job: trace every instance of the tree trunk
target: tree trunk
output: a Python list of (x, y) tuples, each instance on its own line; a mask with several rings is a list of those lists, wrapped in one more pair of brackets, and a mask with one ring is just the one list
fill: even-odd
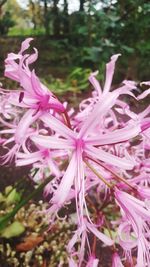
[(85, 0), (80, 0), (80, 5), (79, 10), (80, 12), (84, 12), (84, 6)]
[(32, 21), (34, 28), (35, 31), (37, 27), (36, 23), (36, 19), (35, 14), (36, 16), (35, 11), (35, 3), (31, 0), (29, 2), (31, 7), (32, 17)]
[(49, 35), (49, 24), (48, 11), (47, 0), (44, 0), (44, 22), (45, 34), (48, 35)]
[(63, 34), (66, 35), (69, 33), (69, 19), (68, 8), (68, 4), (67, 0), (64, 0), (64, 4), (63, 15)]
[(59, 14), (58, 5), (57, 7), (59, 0), (53, 0), (53, 32), (54, 36), (59, 36), (60, 32), (60, 25)]
[(0, 0), (0, 20), (2, 16), (2, 9), (3, 5), (8, 1), (6, 0)]

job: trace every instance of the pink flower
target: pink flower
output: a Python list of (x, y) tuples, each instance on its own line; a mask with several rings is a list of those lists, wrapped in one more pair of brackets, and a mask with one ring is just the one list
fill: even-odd
[(108, 134), (100, 135), (92, 138), (92, 130), (94, 125), (97, 121), (97, 117), (100, 112), (101, 116), (106, 113), (109, 107), (110, 103), (110, 99), (106, 99), (104, 102), (98, 103), (97, 107), (93, 111), (89, 117), (89, 118), (83, 125), (79, 133), (74, 132), (67, 127), (55, 118), (49, 114), (46, 114), (40, 117), (43, 122), (58, 134), (62, 137), (51, 136), (31, 135), (31, 140), (42, 147), (54, 149), (62, 149), (67, 150), (70, 155), (70, 162), (63, 178), (53, 198), (52, 199), (52, 203), (57, 203), (58, 206), (61, 206), (65, 201), (67, 197), (72, 186), (74, 185), (78, 196), (79, 191), (82, 196), (82, 200), (81, 202), (83, 207), (83, 203), (84, 181), (85, 171), (84, 162), (84, 158), (87, 154), (91, 158), (97, 159), (103, 162), (113, 165), (118, 166), (123, 169), (131, 169), (134, 167), (134, 163), (130, 159), (126, 159), (125, 157), (120, 158), (107, 152), (106, 153), (104, 149), (96, 147), (125, 141), (135, 136), (139, 133), (140, 129), (138, 125), (133, 126), (111, 132)]
[[(83, 216), (83, 211), (86, 206), (85, 195), (87, 186), (86, 172), (87, 168), (85, 162), (85, 158), (98, 160), (99, 164), (103, 162), (111, 166), (115, 166), (119, 169), (130, 170), (135, 166), (135, 161), (131, 158), (127, 152), (126, 152), (121, 155), (117, 156), (111, 152), (110, 153), (106, 147), (111, 147), (119, 143), (123, 143), (138, 135), (141, 131), (140, 125), (131, 120), (121, 129), (117, 129), (115, 130), (111, 128), (105, 129), (105, 125), (101, 125), (101, 121), (107, 120), (107, 116), (116, 103), (119, 96), (122, 92), (125, 93), (126, 85), (112, 92), (109, 92), (116, 60), (118, 56), (114, 56), (108, 64), (106, 72), (106, 82), (104, 88), (104, 92), (99, 100), (95, 104), (91, 112), (89, 113), (88, 118), (83, 121), (81, 127), (73, 129), (70, 129), (58, 119), (48, 113), (40, 114), (40, 120), (54, 133), (50, 136), (38, 134), (36, 135), (32, 135), (30, 139), (37, 145), (47, 149), (62, 150), (68, 153), (69, 164), (62, 178), (60, 183), (55, 191), (51, 200), (52, 206), (49, 210), (49, 212), (58, 211), (70, 197), (70, 192), (74, 189), (77, 209), (78, 220), (81, 224)], [(123, 150), (126, 151), (126, 148)]]
[[(32, 171), (38, 170), (34, 178), (35, 183), (50, 175), (54, 175), (53, 179), (46, 187), (44, 192), (46, 197), (50, 193), (50, 207), (45, 213), (52, 223), (60, 208), (74, 200), (76, 204), (77, 218), (76, 217), (77, 228), (67, 247), (70, 255), (68, 259), (70, 267), (81, 267), (84, 261), (87, 267), (98, 267), (99, 261), (95, 258), (94, 249), (90, 249), (89, 233), (94, 235), (107, 246), (113, 245), (113, 240), (105, 235), (102, 230), (98, 230), (104, 223), (105, 215), (100, 210), (101, 218), (97, 218), (99, 213), (96, 208), (90, 212), (86, 196), (90, 194), (102, 208), (108, 203), (113, 201), (114, 195), (121, 212), (120, 224), (118, 228), (119, 243), (122, 247), (132, 266), (132, 250), (137, 249), (137, 267), (143, 267), (150, 266), (150, 236), (149, 232), (150, 218), (148, 202), (150, 198), (149, 181), (149, 172), (150, 162), (149, 158), (150, 138), (150, 106), (137, 115), (123, 99), (122, 95), (129, 95), (137, 101), (147, 96), (150, 89), (143, 93), (139, 97), (135, 97), (131, 90), (138, 90), (134, 82), (125, 80), (122, 85), (112, 91), (111, 86), (116, 64), (119, 54), (112, 56), (106, 67), (106, 77), (103, 89), (96, 78), (97, 72), (91, 74), (89, 80), (94, 89), (92, 97), (82, 101), (79, 105), (79, 114), (72, 109), (66, 112), (67, 104), (62, 104), (50, 90), (41, 83), (34, 70), (30, 70), (30, 65), (37, 60), (38, 53), (35, 47), (33, 54), (28, 54), (27, 50), (33, 38), (29, 38), (24, 41), (18, 54), (10, 53), (5, 61), (5, 75), (19, 83), (19, 90), (8, 90), (0, 89), (0, 122), (4, 128), (0, 130), (0, 142), (7, 152), (2, 158), (4, 164), (15, 158), (16, 166), (32, 165)], [(123, 266), (118, 254), (114, 252), (112, 267)], [(75, 252), (76, 244), (80, 240), (80, 251)], [(88, 250), (88, 263), (85, 259), (85, 246)], [(95, 218), (101, 220), (99, 225), (94, 224)], [(142, 83), (149, 86), (149, 82)], [(74, 262), (78, 256), (78, 263)], [(127, 190), (124, 192), (118, 189)], [(97, 195), (92, 193), (96, 191)], [(136, 197), (131, 194), (136, 194)]]
[[(49, 90), (41, 83), (36, 75), (34, 70), (30, 72), (29, 65), (36, 61), (38, 54), (36, 49), (34, 47), (34, 54), (30, 55), (25, 53), (26, 49), (28, 49), (33, 38), (27, 38), (22, 44), (20, 52), (17, 54), (10, 53), (5, 61), (5, 76), (15, 80), (20, 83), (21, 89), (14, 91), (5, 91), (5, 95), (6, 94), (10, 104), (19, 107), (24, 108), (28, 110), (21, 119), (17, 127), (15, 136), (15, 140), (18, 144), (22, 142), (29, 127), (32, 124), (43, 114), (52, 110), (55, 112), (63, 113), (65, 110), (64, 106), (59, 101), (50, 90)], [(15, 61), (19, 61), (19, 63)]]

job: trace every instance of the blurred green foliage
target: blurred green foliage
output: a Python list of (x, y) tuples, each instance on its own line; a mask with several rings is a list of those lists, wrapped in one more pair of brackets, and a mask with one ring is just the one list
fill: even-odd
[(52, 75), (47, 78), (45, 78), (43, 79), (43, 83), (45, 83), (49, 89), (58, 94), (63, 95), (64, 93), (71, 92), (75, 94), (77, 93), (81, 93), (82, 91), (86, 91), (89, 87), (88, 77), (92, 70), (90, 69), (84, 69), (80, 67), (76, 67), (69, 73), (66, 79), (54, 78)]
[[(43, 65), (46, 66), (46, 64), (57, 65), (63, 69), (75, 67), (80, 68), (90, 68), (93, 70), (99, 69), (103, 70), (104, 66), (104, 62), (107, 62), (112, 54), (119, 53), (123, 55), (119, 60), (118, 76), (115, 82), (120, 82), (123, 78), (144, 80), (148, 79), (149, 74), (150, 62), (150, 3), (145, 0), (113, 0), (104, 0), (100, 1), (96, 0), (79, 0), (79, 10), (72, 12), (69, 11), (69, 5), (70, 1), (66, 0), (62, 1), (56, 0), (29, 0), (27, 5), (24, 9), (19, 6), (15, 0), (5, 0), (3, 11), (3, 20), (7, 11), (10, 12), (14, 25), (8, 25), (6, 33), (10, 36), (36, 36), (40, 38), (42, 43), (43, 39), (45, 43), (40, 45), (42, 55)], [(40, 37), (45, 35), (45, 40)]]
[(6, 35), (8, 32), (10, 27), (12, 27), (16, 24), (15, 23), (12, 18), (11, 13), (8, 11), (6, 11), (4, 15), (0, 20), (0, 34), (2, 35)]

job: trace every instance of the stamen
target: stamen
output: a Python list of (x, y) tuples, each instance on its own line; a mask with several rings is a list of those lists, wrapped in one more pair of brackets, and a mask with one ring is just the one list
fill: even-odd
[(67, 111), (65, 110), (62, 114), (63, 117), (65, 121), (65, 123), (68, 127), (69, 128), (71, 129), (72, 128), (71, 125), (69, 117)]
[(87, 155), (86, 158), (87, 158), (103, 167), (104, 168), (115, 176), (114, 178), (117, 180), (121, 181), (127, 185), (129, 186), (127, 187), (130, 187), (133, 191), (137, 191), (136, 187), (134, 187), (130, 184), (122, 177), (121, 177), (117, 174), (102, 163), (98, 161), (93, 159), (94, 158), (89, 158)]

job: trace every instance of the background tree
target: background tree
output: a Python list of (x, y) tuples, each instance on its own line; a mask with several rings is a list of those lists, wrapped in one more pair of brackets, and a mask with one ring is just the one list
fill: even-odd
[[(94, 69), (99, 67), (100, 61), (102, 68), (103, 62), (107, 61), (112, 54), (117, 53), (121, 53), (127, 56), (122, 59), (120, 71), (121, 76), (122, 68), (125, 69), (130, 61), (131, 66), (128, 70), (127, 77), (131, 78), (137, 76), (141, 79), (140, 75), (142, 73), (139, 69), (143, 68), (145, 77), (147, 78), (150, 61), (146, 64), (150, 51), (150, 3), (145, 0), (125, 0), (127, 1), (119, 0), (114, 1), (110, 0), (79, 0), (79, 6), (78, 10), (70, 12), (69, 7), (71, 1), (65, 0), (61, 1), (57, 0), (29, 0), (29, 4), (26, 9), (21, 8), (15, 0), (0, 0), (0, 3), (3, 7), (3, 14), (8, 11), (4, 21), (5, 26), (4, 34), (19, 35), (26, 34), (27, 36), (41, 34), (46, 34), (46, 41), (51, 44), (53, 39), (58, 53), (58, 48), (62, 49), (63, 46), (67, 44), (68, 50), (71, 54), (71, 56), (65, 52), (66, 57), (69, 62), (76, 62), (77, 66), (87, 67), (92, 65)], [(15, 26), (11, 27), (10, 17), (15, 22)], [(1, 22), (1, 28), (4, 28), (4, 26)], [(130, 69), (134, 70), (134, 73), (131, 73)], [(56, 59), (56, 55), (52, 57)]]
[(84, 6), (85, 0), (80, 0), (80, 4), (79, 9), (80, 12), (84, 12)]
[(42, 27), (43, 21), (43, 8), (41, 4), (40, 0), (29, 0), (29, 12), (31, 20), (33, 24), (33, 28), (35, 31), (38, 27)]
[(65, 36), (69, 34), (69, 21), (68, 6), (68, 1), (66, 0), (64, 0), (63, 6), (62, 19), (62, 25), (63, 23), (62, 28), (63, 33)]
[(44, 14), (43, 12), (44, 16), (44, 20), (43, 18), (44, 23), (45, 33), (47, 35), (49, 35), (49, 21), (48, 6), (48, 2), (50, 1), (46, 0), (43, 0), (44, 4)]
[(53, 5), (52, 7), (51, 14), (52, 12), (53, 27), (53, 33), (55, 37), (56, 35), (56, 37), (60, 35), (60, 23), (59, 10), (58, 6), (59, 0), (52, 0)]
[(10, 11), (8, 10), (10, 9), (5, 9), (6, 3), (7, 5), (7, 0), (0, 0), (0, 34), (2, 35), (6, 35), (8, 32), (10, 27), (14, 26), (15, 25), (15, 21), (13, 19)]
[(8, 0), (0, 0), (0, 19), (2, 15), (2, 8), (7, 1)]

